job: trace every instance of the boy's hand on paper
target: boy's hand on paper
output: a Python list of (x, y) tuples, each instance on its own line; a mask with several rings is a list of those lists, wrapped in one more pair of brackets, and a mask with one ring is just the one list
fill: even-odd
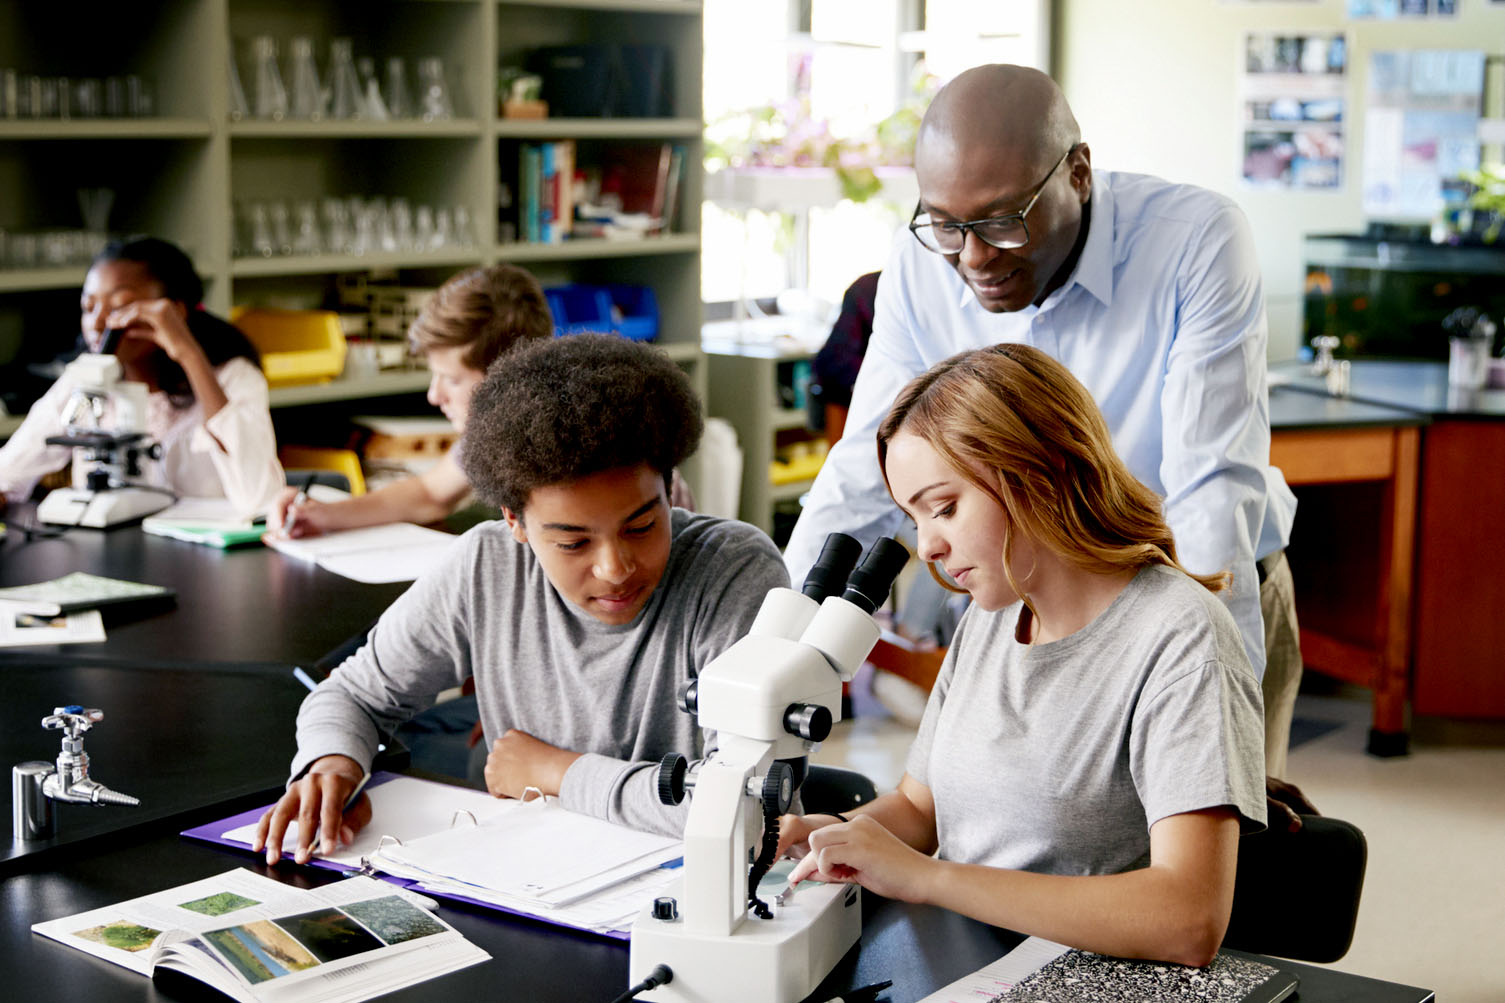
[(789, 874), (790, 886), (808, 878), (824, 882), (858, 883), (880, 895), (906, 902), (921, 902), (929, 885), (928, 872), (936, 860), (913, 849), (871, 817), (858, 815), (849, 822), (823, 826), (808, 836), (809, 851)]
[(294, 859), (299, 864), (307, 863), (312, 855), (315, 833), (320, 841), (319, 853), (332, 855), (339, 845), (347, 845), (370, 819), (372, 810), (369, 798), (364, 794), (345, 812), (344, 807), (365, 777), (364, 769), (351, 758), (341, 755), (329, 755), (316, 760), (305, 774), (292, 784), (280, 800), (261, 817), (252, 846), (253, 853), (265, 851), (267, 864), (275, 864), (281, 857), (283, 839), (290, 822), (297, 820), (299, 836)]
[(563, 778), (569, 767), (582, 754), (554, 746), (520, 730), (510, 729), (495, 741), (486, 761), (484, 774), (488, 790), (493, 796), (521, 799), (528, 787), (537, 788), (546, 795), (559, 795)]

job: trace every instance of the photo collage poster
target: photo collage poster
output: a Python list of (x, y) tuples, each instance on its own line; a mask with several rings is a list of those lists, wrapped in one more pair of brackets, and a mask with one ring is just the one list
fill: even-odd
[(1438, 216), (1450, 201), (1461, 201), (1467, 194), (1459, 175), (1480, 165), (1480, 126), (1487, 55), (1482, 51), (1454, 50), (1375, 51), (1371, 55), (1364, 127), (1363, 176), (1363, 210), (1371, 217), (1396, 220), (1429, 220)]
[(1348, 39), (1342, 31), (1272, 32), (1249, 32), (1243, 36), (1241, 101), (1242, 178), (1254, 187), (1296, 190), (1334, 191), (1342, 184), (1345, 153), (1346, 90), (1348, 75)]
[(1404, 18), (1447, 17), (1457, 16), (1457, 0), (1347, 0), (1347, 14), (1353, 19), (1392, 20)]

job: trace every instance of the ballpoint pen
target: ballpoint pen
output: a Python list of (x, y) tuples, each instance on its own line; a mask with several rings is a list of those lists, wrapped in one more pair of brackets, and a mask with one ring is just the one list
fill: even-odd
[(285, 512), (284, 520), (281, 531), (284, 536), (288, 535), (296, 520), (295, 510), (308, 500), (308, 490), (311, 485), (315, 475), (311, 472), (305, 479), (294, 498), (289, 504)]
[(880, 994), (892, 985), (892, 980), (885, 980), (880, 982), (848, 991), (839, 996), (833, 998), (826, 1003), (873, 1003)]

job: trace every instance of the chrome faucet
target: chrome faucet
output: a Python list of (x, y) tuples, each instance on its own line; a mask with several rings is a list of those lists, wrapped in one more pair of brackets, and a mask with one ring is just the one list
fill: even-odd
[(52, 802), (89, 803), (101, 805), (138, 805), (140, 799), (114, 791), (89, 777), (89, 758), (83, 747), (83, 734), (104, 719), (102, 710), (70, 705), (58, 708), (41, 722), (43, 729), (63, 731), (62, 747), (55, 763), (32, 761), (13, 766), (13, 837), (18, 840), (47, 839), (57, 834), (57, 821)]

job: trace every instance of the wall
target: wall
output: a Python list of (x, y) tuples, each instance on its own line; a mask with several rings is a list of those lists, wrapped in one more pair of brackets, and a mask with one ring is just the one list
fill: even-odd
[[(1483, 49), (1491, 55), (1505, 54), (1505, 5), (1481, 0), (1458, 0), (1455, 17), (1388, 21), (1348, 20), (1346, 0), (1241, 3), (1218, 0), (1056, 0), (1053, 64), (1099, 167), (1145, 172), (1214, 189), (1236, 199), (1250, 217), (1263, 268), (1270, 319), (1270, 359), (1292, 358), (1299, 344), (1303, 270), (1302, 239), (1306, 233), (1358, 232), (1366, 225), (1361, 206), (1362, 105), (1371, 51), (1405, 48)], [(1347, 155), (1341, 187), (1332, 193), (1251, 189), (1241, 179), (1242, 141), (1238, 123), (1242, 36), (1246, 30), (1326, 29), (1347, 28), (1349, 40)], [(1491, 114), (1499, 114), (1501, 84), (1497, 67), (1490, 75)]]

